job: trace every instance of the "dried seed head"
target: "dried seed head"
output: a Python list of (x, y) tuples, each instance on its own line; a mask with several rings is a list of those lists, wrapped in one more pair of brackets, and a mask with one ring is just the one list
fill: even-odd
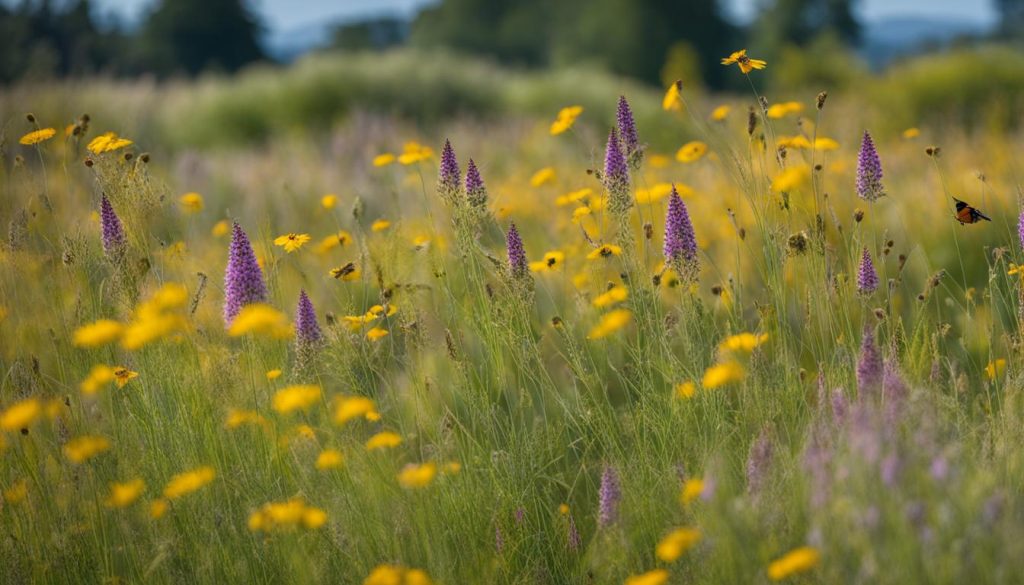
[(26, 116), (27, 121), (34, 124), (36, 122), (36, 118), (33, 113), (27, 113)]
[(747, 130), (748, 136), (752, 136), (754, 133), (757, 126), (757, 115), (755, 110), (753, 106), (751, 106), (748, 111)]
[(654, 231), (653, 226), (650, 222), (645, 222), (643, 227), (644, 231), (645, 239), (652, 240)]
[(766, 96), (759, 96), (759, 102), (763, 111), (767, 112), (769, 106), (769, 102)]
[(90, 168), (94, 165), (94, 161), (91, 159), (85, 159), (84, 161), (84, 165), (89, 168)]
[(854, 214), (854, 219), (856, 223), (860, 223), (863, 220), (865, 213), (864, 211), (858, 208), (859, 209), (855, 209)]
[(828, 95), (827, 91), (823, 91), (818, 94), (816, 100), (816, 107), (818, 110), (822, 110), (826, 102)]
[(146, 152), (140, 154), (140, 161), (144, 163), (149, 163), (151, 158), (151, 157), (150, 153)]

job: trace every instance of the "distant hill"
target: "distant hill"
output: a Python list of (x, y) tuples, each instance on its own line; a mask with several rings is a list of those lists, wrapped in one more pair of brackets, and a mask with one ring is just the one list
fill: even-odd
[(982, 36), (990, 33), (993, 27), (982, 23), (948, 18), (895, 17), (863, 23), (863, 43), (861, 49), (862, 56), (875, 68), (882, 68), (894, 59), (929, 48), (945, 46), (960, 38)]

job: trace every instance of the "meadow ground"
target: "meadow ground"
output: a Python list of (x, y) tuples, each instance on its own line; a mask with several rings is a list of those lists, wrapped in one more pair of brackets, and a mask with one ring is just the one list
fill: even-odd
[[(423, 126), (380, 111), (353, 109), (333, 128), (303, 133), (253, 124), (219, 145), (221, 115), (269, 124), (270, 113), (245, 117), (225, 99), (197, 118), (165, 112), (159, 132), (146, 126), (154, 91), (107, 94), (124, 104), (81, 119), (38, 106), (53, 97), (42, 90), (12, 90), (6, 94), (0, 217), (8, 228), (0, 261), (0, 577), (3, 583), (605, 583), (1012, 583), (1024, 580), (1024, 437), (1020, 331), (1024, 323), (1019, 132), (952, 119), (945, 124), (897, 127), (853, 90), (760, 104), (756, 69), (749, 94), (720, 100), (671, 87), (664, 98), (634, 87), (589, 86), (587, 106), (532, 114), (459, 115)], [(511, 100), (535, 104), (538, 92), (524, 82)], [(987, 221), (955, 206), (955, 196), (992, 219)], [(619, 90), (638, 112), (635, 126)]]

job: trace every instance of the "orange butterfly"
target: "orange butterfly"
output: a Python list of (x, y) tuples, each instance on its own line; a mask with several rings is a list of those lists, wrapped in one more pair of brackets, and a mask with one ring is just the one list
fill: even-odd
[(991, 219), (975, 208), (960, 200), (955, 198), (953, 198), (956, 203), (956, 213), (955, 217), (962, 225), (967, 224), (974, 223), (980, 220), (992, 221)]

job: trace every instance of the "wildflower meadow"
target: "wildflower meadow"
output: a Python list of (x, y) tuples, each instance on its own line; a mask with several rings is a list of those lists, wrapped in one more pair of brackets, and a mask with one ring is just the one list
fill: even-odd
[[(762, 93), (773, 64), (741, 50), (722, 57), (721, 66), (750, 92), (716, 97), (677, 80), (659, 92), (629, 84), (591, 85), (579, 103), (564, 91), (557, 107), (418, 123), (383, 111), (360, 111), (321, 134), (275, 131), (259, 142), (167, 147), (173, 136), (219, 136), (217, 128), (246, 118), (229, 103), (193, 116), (125, 105), (84, 113), (79, 101), (130, 104), (144, 93), (91, 87), (56, 101), (43, 90), (4, 95), (0, 217), (7, 229), (0, 256), (0, 583), (349, 583), (371, 585), (503, 583), (1016, 583), (1024, 581), (1024, 340), (1024, 226), (1017, 132), (961, 122), (896, 126), (892, 111), (851, 89), (821, 87), (777, 100)], [(166, 99), (182, 108), (182, 91), (214, 101), (217, 88), (168, 87)], [(164, 115), (163, 131), (146, 122)]]

